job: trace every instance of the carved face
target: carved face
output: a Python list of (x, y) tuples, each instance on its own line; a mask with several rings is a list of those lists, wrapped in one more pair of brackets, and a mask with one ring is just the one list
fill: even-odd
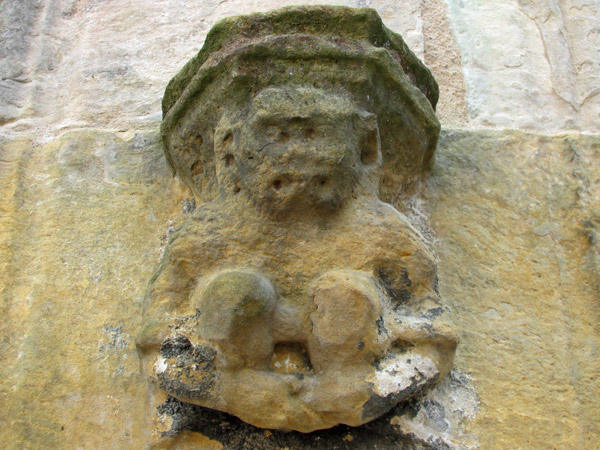
[(242, 123), (226, 118), (222, 120), (215, 134), (215, 152), (217, 160), (217, 174), (220, 184), (236, 193), (240, 192), (264, 210), (279, 216), (332, 212), (340, 208), (358, 187), (360, 182), (379, 167), (378, 137), (375, 116), (360, 110), (347, 98), (316, 89), (302, 88), (269, 88), (260, 92), (252, 101)]

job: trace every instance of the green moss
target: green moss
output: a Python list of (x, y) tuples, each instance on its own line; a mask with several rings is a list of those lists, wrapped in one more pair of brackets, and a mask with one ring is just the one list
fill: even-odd
[[(401, 37), (384, 26), (376, 10), (366, 8), (354, 9), (346, 7), (326, 6), (293, 6), (274, 11), (227, 18), (217, 22), (208, 34), (203, 47), (168, 84), (163, 100), (163, 112), (164, 116), (170, 110), (201, 67), (212, 55), (221, 52), (237, 40), (245, 41), (271, 35), (286, 35), (303, 34), (323, 36), (329, 36), (333, 39), (345, 42), (357, 41), (377, 47), (383, 47), (390, 51), (398, 61), (404, 72), (414, 74), (418, 86), (434, 108), (438, 97), (438, 87), (430, 72), (410, 50)], [(314, 49), (317, 54), (319, 49)]]
[[(358, 107), (376, 115), (382, 144), (383, 168), (380, 189), (382, 199), (388, 200), (399, 192), (406, 191), (429, 165), (436, 146), (440, 126), (434, 111), (438, 96), (438, 87), (430, 72), (407, 47), (402, 38), (385, 27), (375, 10), (327, 6), (291, 7), (269, 12), (228, 18), (217, 23), (209, 33), (202, 49), (168, 85), (163, 101), (164, 117), (161, 130), (166, 145), (165, 152), (170, 165), (200, 198), (214, 198), (209, 178), (215, 174), (210, 170), (202, 180), (189, 168), (195, 162), (187, 159), (189, 154), (202, 155), (205, 167), (212, 167), (214, 129), (225, 111), (243, 111), (251, 98), (268, 86), (304, 86), (334, 91), (351, 97)], [(203, 130), (203, 147), (197, 148), (194, 139), (197, 130)]]

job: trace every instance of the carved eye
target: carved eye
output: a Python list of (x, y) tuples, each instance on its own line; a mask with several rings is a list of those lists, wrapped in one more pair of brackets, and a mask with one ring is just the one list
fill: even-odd
[(362, 144), (361, 158), (361, 162), (366, 165), (374, 164), (377, 160), (378, 155), (377, 136), (377, 129), (373, 130), (369, 130)]
[(311, 140), (315, 137), (316, 133), (316, 131), (314, 128), (310, 127), (309, 127), (304, 130), (304, 136), (306, 140)]
[(284, 131), (283, 131), (279, 134), (278, 139), (278, 141), (281, 143), (285, 144), (286, 143), (290, 140), (290, 136), (288, 132)]
[(230, 145), (229, 144), (232, 140), (233, 137), (231, 133), (227, 133), (223, 139), (222, 143), (223, 143), (224, 146)]

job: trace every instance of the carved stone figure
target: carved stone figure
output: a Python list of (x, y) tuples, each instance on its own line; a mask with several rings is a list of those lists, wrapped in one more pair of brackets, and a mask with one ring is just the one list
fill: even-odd
[(172, 236), (156, 275), (151, 280), (145, 303), (143, 325), (136, 341), (156, 389), (181, 401), (228, 412), (257, 427), (309, 432), (342, 423), (357, 426), (376, 418), (400, 402), (417, 396), (449, 372), (457, 340), (442, 318), (444, 310), (437, 288), (435, 259), (423, 239), (407, 219), (389, 203), (399, 194), (408, 192), (430, 162), (440, 128), (434, 112), (438, 93), (434, 78), (397, 35), (385, 28), (375, 10), (338, 7), (293, 7), (268, 13), (224, 19), (211, 30), (202, 49), (169, 84), (163, 102), (164, 120), (162, 130), (168, 162), (199, 198), (201, 204)]

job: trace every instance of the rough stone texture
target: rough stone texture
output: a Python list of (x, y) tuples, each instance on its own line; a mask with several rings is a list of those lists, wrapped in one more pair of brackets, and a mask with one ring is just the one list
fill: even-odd
[(473, 420), (481, 404), (469, 377), (457, 371), (453, 372), (437, 386), (426, 394), (424, 398), (414, 405), (414, 409), (408, 413), (395, 415), (389, 423), (398, 427), (402, 433), (411, 437), (418, 442), (424, 443), (435, 449), (468, 450), (479, 448), (479, 442), (477, 435), (466, 432), (465, 425)]
[[(2, 119), (0, 150), (0, 290), (1, 301), (0, 438), (5, 448), (143, 448), (149, 441), (144, 382), (139, 375), (138, 357), (132, 340), (139, 325), (142, 297), (170, 233), (193, 208), (192, 196), (170, 176), (157, 141), (161, 98), (168, 79), (201, 48), (206, 32), (218, 17), (266, 9), (294, 2), (113, 0), (109, 1), (5, 0), (0, 3), (0, 107)], [(598, 133), (598, 97), (590, 94), (598, 83), (598, 2), (516, 2), (512, 1), (446, 2), (448, 16), (439, 18), (439, 2), (343, 2), (376, 8), (390, 28), (402, 34), (416, 54), (423, 55), (440, 83), (439, 120), (462, 130), (445, 129), (426, 191), (427, 209), (419, 196), (406, 199), (406, 213), (432, 242), (439, 256), (440, 292), (452, 305), (452, 318), (462, 332), (455, 366), (470, 377), (465, 392), (473, 388), (482, 405), (472, 418), (473, 397), (458, 398), (459, 406), (434, 398), (447, 411), (442, 415), (438, 406), (412, 411), (417, 422), (385, 417), (407, 433), (414, 429), (422, 439), (443, 433), (445, 421), (456, 423), (446, 408), (463, 412), (462, 427), (436, 448), (479, 446), (484, 449), (596, 449), (599, 437), (597, 368), (600, 364), (598, 317), (598, 136), (529, 134), (507, 130), (474, 132), (473, 126), (529, 128), (545, 134), (572, 128)], [(219, 443), (199, 433), (187, 431), (178, 434), (176, 448), (219, 448), (267, 441), (277, 434), (245, 429)], [(356, 428), (336, 435), (326, 448), (370, 448), (375, 439)], [(437, 45), (426, 38), (431, 33), (457, 41)], [(283, 447), (298, 445), (298, 436), (274, 440)], [(444, 113), (444, 105), (469, 105), (466, 119), (460, 108)], [(203, 429), (231, 429), (225, 419)], [(460, 95), (461, 71), (466, 81), (467, 97)], [(575, 103), (585, 100), (578, 113), (561, 95)], [(111, 128), (111, 132), (79, 129), (84, 126)], [(558, 4), (564, 25), (559, 27), (555, 18)], [(572, 57), (563, 64), (565, 42)], [(447, 20), (452, 35), (437, 26)], [(464, 66), (457, 68), (456, 48)], [(70, 128), (76, 131), (54, 139)]]
[(592, 0), (479, 0), (475, 1), (447, 0), (449, 20), (461, 52), (466, 85), (469, 115), (474, 125), (483, 126), (521, 128), (548, 132), (569, 129), (593, 132), (599, 132), (600, 109), (600, 3)]
[[(170, 175), (155, 133), (130, 136), (91, 130), (70, 133), (43, 146), (24, 139), (3, 142), (1, 219), (2, 285), (2, 419), (1, 438), (8, 448), (36, 447), (137, 448), (149, 442), (144, 381), (140, 375), (133, 337), (140, 324), (140, 307), (146, 284), (158, 262), (169, 232), (188, 215), (190, 197)], [(412, 211), (415, 218), (430, 214), (439, 261), (441, 293), (451, 305), (452, 318), (462, 335), (455, 367), (470, 376), (481, 405), (474, 419), (470, 417), (473, 399), (462, 400), (451, 410), (464, 409), (465, 433), (476, 436), (482, 448), (499, 449), (514, 447), (546, 449), (549, 442), (562, 449), (594, 448), (598, 440), (598, 363), (600, 342), (598, 326), (598, 168), (600, 138), (575, 134), (553, 137), (518, 132), (446, 130), (443, 135), (425, 194), (428, 208)], [(204, 442), (200, 448), (220, 448), (196, 434), (182, 433), (177, 442)], [(339, 434), (339, 448), (361, 448), (353, 446)], [(386, 418), (406, 430), (404, 420)], [(347, 432), (360, 442), (360, 429)], [(257, 432), (250, 429), (239, 431), (248, 438)], [(455, 438), (455, 448), (469, 448)]]
[(431, 205), (431, 225), (437, 236), (436, 247), (440, 260), (440, 291), (452, 305), (454, 321), (461, 332), (462, 340), (457, 352), (457, 366), (472, 376), (482, 407), (470, 429), (480, 438), (482, 448), (536, 448), (597, 449), (600, 435), (600, 379), (597, 374), (600, 351), (598, 237), (600, 205), (600, 137), (570, 134), (553, 137), (515, 132), (480, 132), (447, 130), (442, 136), (434, 170), (427, 189), (427, 204)]
[[(375, 10), (324, 6), (291, 8), (227, 19), (212, 28), (201, 51), (170, 81), (163, 100), (164, 121), (161, 128), (168, 162), (203, 202), (172, 236), (156, 275), (151, 279), (144, 307), (144, 320), (137, 341), (160, 409), (165, 409), (164, 392), (182, 402), (228, 412), (257, 427), (310, 432), (342, 424), (359, 426), (419, 396), (448, 374), (457, 342), (449, 325), (444, 322), (444, 307), (438, 292), (434, 258), (422, 237), (392, 205), (381, 202), (405, 193), (427, 167), (440, 130), (434, 111), (439, 89), (429, 71), (409, 50), (401, 37), (386, 29)], [(150, 409), (166, 442), (178, 431), (172, 427), (162, 430), (162, 417)]]
[(448, 127), (464, 125), (467, 120), (467, 103), (465, 82), (462, 71), (461, 55), (458, 49), (450, 28), (447, 16), (447, 9), (443, 0), (422, 0), (421, 11), (423, 19), (423, 30), (424, 48), (423, 61), (432, 72), (439, 86), (440, 95), (436, 110), (437, 115), (441, 122)]
[[(199, 50), (211, 25), (220, 18), (294, 4), (292, 0), (242, 2), (231, 0), (181, 1), (115, 0), (110, 2), (94, 0), (4, 0), (0, 5), (3, 34), (0, 51), (0, 115), (5, 134), (35, 132), (35, 136), (49, 138), (63, 131), (80, 127), (107, 127), (115, 129), (137, 129), (155, 126), (160, 121), (159, 102), (165, 85), (178, 68)], [(474, 2), (431, 0), (390, 1), (336, 0), (327, 3), (359, 7), (369, 6), (377, 9), (387, 26), (401, 34), (410, 46), (434, 70), (442, 92), (439, 115), (442, 122), (455, 127), (467, 121), (475, 126), (520, 128), (547, 131), (569, 129), (597, 132), (599, 121), (600, 34), (597, 25), (600, 21), (598, 2), (590, 0), (480, 1)], [(468, 117), (465, 121), (465, 101), (468, 107)], [(314, 0), (304, 4), (319, 4)]]
[[(33, 133), (37, 139), (50, 138), (66, 130), (84, 127), (106, 127), (119, 130), (144, 129), (155, 127), (161, 121), (160, 102), (166, 85), (183, 64), (198, 52), (209, 29), (219, 19), (234, 15), (268, 10), (299, 3), (293, 0), (266, 1), (200, 0), (189, 1), (169, 0), (4, 0), (0, 5), (3, 38), (0, 44), (0, 123), (6, 123), (3, 134)], [(332, 0), (326, 3), (359, 7), (369, 6), (377, 8), (386, 24), (392, 29), (401, 32), (411, 48), (422, 56), (423, 44), (419, 0), (411, 0), (400, 3), (390, 0), (365, 1), (361, 0)], [(308, 0), (303, 4), (320, 4), (315, 0)]]
[(2, 143), (1, 227), (2, 279), (1, 364), (2, 442), (10, 448), (136, 447), (145, 432), (139, 411), (145, 408), (145, 390), (140, 383), (139, 364), (134, 343), (145, 286), (157, 263), (171, 223), (181, 215), (179, 199), (184, 200), (164, 163), (157, 132), (122, 136), (102, 131), (79, 131), (68, 133), (45, 145), (36, 145), (26, 139)]

